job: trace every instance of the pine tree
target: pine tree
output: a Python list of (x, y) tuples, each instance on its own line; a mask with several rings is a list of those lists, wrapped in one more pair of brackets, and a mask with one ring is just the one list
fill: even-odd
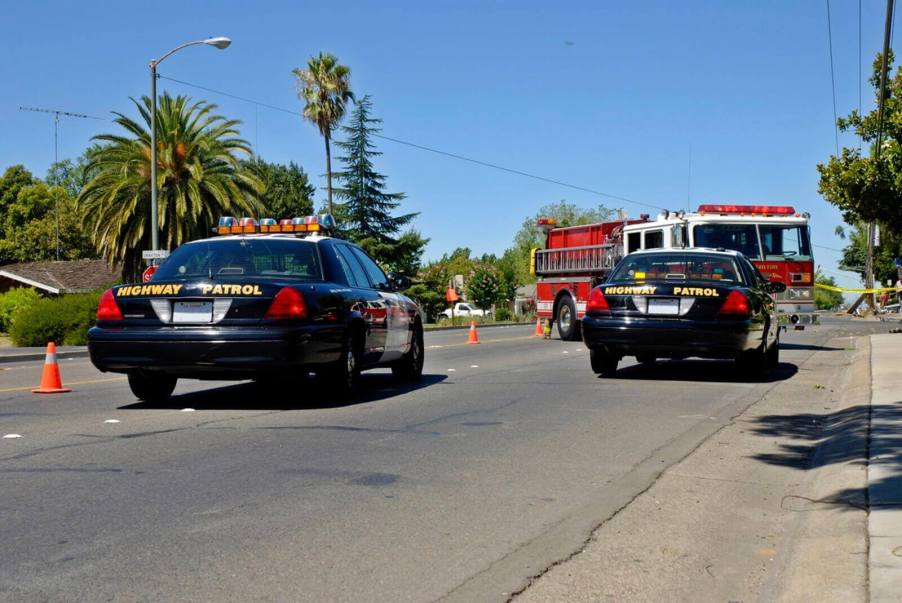
[(343, 201), (335, 206), (335, 216), (343, 235), (361, 246), (387, 269), (413, 274), (417, 271), (423, 249), (428, 242), (417, 231), (409, 230), (400, 235), (402, 229), (415, 219), (418, 213), (391, 215), (405, 197), (404, 193), (384, 193), (386, 177), (376, 171), (373, 159), (382, 154), (375, 149), (372, 137), (382, 130), (378, 126), (383, 120), (371, 117), (372, 103), (368, 95), (357, 101), (348, 124), (341, 128), (346, 137), (344, 141), (336, 141), (336, 145), (347, 153), (339, 158), (345, 168), (333, 175), (339, 185), (334, 190), (335, 195)]

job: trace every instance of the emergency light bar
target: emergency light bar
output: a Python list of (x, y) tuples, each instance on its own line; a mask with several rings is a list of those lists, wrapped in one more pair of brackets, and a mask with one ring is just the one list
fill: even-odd
[(329, 231), (334, 229), (336, 225), (334, 218), (328, 214), (281, 219), (277, 222), (272, 218), (263, 218), (258, 221), (250, 217), (243, 217), (239, 219), (232, 217), (220, 217), (218, 225), (214, 230), (219, 235), (233, 234), (280, 233), (317, 233), (321, 231)]
[(732, 205), (710, 204), (703, 204), (698, 207), (698, 213), (702, 214), (706, 213), (725, 214), (754, 215), (774, 215), (789, 216), (795, 214), (795, 209), (791, 206), (750, 205)]

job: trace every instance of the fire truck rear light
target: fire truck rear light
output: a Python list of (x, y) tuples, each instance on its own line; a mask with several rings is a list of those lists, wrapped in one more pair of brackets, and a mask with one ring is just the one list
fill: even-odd
[(599, 286), (591, 290), (586, 307), (586, 313), (610, 313), (610, 308), (602, 290)]
[(536, 222), (536, 226), (549, 226), (554, 227), (557, 223), (555, 218), (538, 218)]
[(97, 321), (119, 321), (123, 320), (123, 316), (114, 296), (113, 289), (109, 289), (104, 292), (100, 299), (96, 315)]
[(736, 318), (748, 318), (750, 314), (750, 307), (748, 299), (742, 292), (735, 290), (730, 292), (719, 312), (719, 317)]
[(773, 215), (790, 216), (795, 214), (795, 209), (791, 206), (750, 205), (701, 204), (697, 209), (700, 214), (708, 213), (725, 214), (754, 215)]
[(303, 294), (297, 290), (291, 287), (284, 287), (278, 291), (264, 317), (265, 319), (282, 320), (286, 320), (303, 319), (307, 318), (307, 307)]

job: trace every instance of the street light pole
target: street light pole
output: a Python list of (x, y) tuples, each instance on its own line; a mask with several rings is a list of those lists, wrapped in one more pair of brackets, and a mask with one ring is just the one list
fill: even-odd
[(159, 247), (159, 241), (157, 187), (157, 155), (156, 132), (156, 118), (157, 96), (156, 92), (157, 72), (157, 66), (168, 57), (180, 50), (189, 46), (204, 44), (220, 49), (225, 49), (232, 43), (228, 37), (214, 37), (185, 43), (174, 48), (158, 59), (150, 61), (151, 85), (151, 156), (150, 160), (151, 164), (150, 176), (151, 182), (151, 222), (150, 220), (152, 250), (157, 251)]

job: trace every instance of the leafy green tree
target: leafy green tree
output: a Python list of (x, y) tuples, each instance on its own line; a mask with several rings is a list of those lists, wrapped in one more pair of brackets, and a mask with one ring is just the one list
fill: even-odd
[(51, 186), (62, 186), (72, 198), (77, 198), (83, 188), (96, 174), (96, 170), (88, 170), (87, 166), (96, 152), (100, 149), (100, 145), (95, 144), (90, 146), (74, 161), (67, 159), (51, 164), (44, 182)]
[[(815, 288), (814, 297), (815, 306), (819, 309), (824, 310), (837, 310), (843, 303), (843, 298), (842, 293), (838, 292)], [(835, 287), (837, 286), (834, 278), (823, 274), (819, 266), (815, 275), (815, 283)]]
[(415, 283), (405, 291), (405, 294), (417, 302), (428, 321), (436, 322), (438, 316), (446, 306), (446, 301), (443, 293), (436, 290), (436, 288), (424, 283)]
[(415, 274), (418, 268), (422, 252), (428, 241), (413, 230), (409, 230), (399, 236), (401, 230), (419, 215), (415, 213), (392, 215), (406, 196), (402, 193), (385, 193), (386, 177), (375, 170), (374, 159), (382, 154), (376, 150), (371, 137), (382, 130), (377, 126), (383, 120), (371, 117), (372, 104), (369, 96), (365, 96), (356, 103), (348, 125), (341, 127), (346, 139), (335, 143), (347, 154), (339, 158), (343, 165), (343, 170), (333, 174), (340, 185), (334, 189), (335, 195), (343, 201), (337, 205), (335, 217), (346, 237), (358, 243), (382, 264), (390, 269)]
[(2, 177), (0, 177), (0, 216), (8, 206), (16, 202), (19, 193), (23, 188), (35, 184), (36, 180), (30, 172), (23, 165), (14, 165), (6, 169)]
[[(895, 258), (902, 257), (902, 237), (884, 228), (881, 232), (880, 245), (875, 247), (874, 260), (874, 274), (876, 282), (883, 283), (889, 281), (894, 282), (898, 278), (895, 263)], [(844, 248), (840, 267), (844, 270), (856, 272), (864, 284), (867, 252), (867, 225), (858, 223), (852, 226), (847, 234), (843, 228), (838, 228), (836, 232), (842, 238), (846, 239), (849, 243)]]
[[(251, 154), (249, 143), (237, 137), (239, 121), (227, 119), (214, 113), (216, 105), (201, 101), (193, 102), (187, 97), (164, 94), (160, 100), (157, 116), (158, 223), (161, 229), (163, 246), (171, 249), (191, 239), (208, 234), (221, 215), (257, 215), (260, 208), (257, 198), (263, 186), (259, 178), (239, 162), (238, 154)], [(91, 237), (101, 254), (109, 263), (122, 263), (124, 278), (135, 280), (142, 268), (141, 251), (151, 247), (151, 235), (148, 217), (150, 213), (150, 98), (144, 97), (141, 102), (134, 101), (141, 118), (140, 123), (118, 112), (115, 122), (127, 131), (127, 135), (105, 134), (94, 138), (105, 143), (84, 167), (97, 173), (79, 194), (78, 203), (84, 213)]]
[(489, 265), (485, 264), (476, 268), (474, 272), (467, 282), (466, 286), (467, 290), (467, 299), (472, 301), (479, 307), (483, 309), (490, 309), (498, 298), (499, 290), (499, 278), (493, 269)]
[[(839, 157), (833, 156), (825, 163), (816, 166), (820, 174), (819, 192), (842, 212), (844, 220), (849, 224), (859, 224), (874, 221), (882, 226), (884, 249), (889, 253), (898, 253), (898, 241), (893, 241), (892, 233), (902, 233), (902, 69), (886, 79), (881, 158), (878, 165), (875, 156), (878, 128), (877, 109), (864, 116), (853, 110), (849, 116), (836, 120), (841, 131), (853, 130), (870, 148), (867, 157), (856, 148), (843, 148)], [(875, 59), (870, 82), (879, 98), (880, 74), (882, 57), (879, 53)], [(851, 244), (856, 249), (849, 250), (845, 261), (856, 265), (859, 248), (854, 230)], [(894, 56), (890, 53), (887, 64), (892, 65)]]
[(309, 182), (306, 172), (293, 162), (286, 165), (274, 163), (269, 163), (257, 157), (253, 159), (242, 162), (248, 169), (254, 170), (263, 183), (263, 189), (259, 197), (262, 208), (260, 217), (270, 217), (277, 219), (309, 215), (313, 213), (313, 197), (316, 190)]
[(52, 260), (56, 258), (57, 208), (59, 213), (59, 228), (60, 258), (66, 260), (96, 257), (96, 251), (83, 225), (83, 221), (74, 200), (61, 186), (50, 187), (41, 181), (21, 189), (15, 201), (6, 207), (2, 222), (3, 235), (0, 239), (0, 262)]
[(330, 53), (320, 52), (318, 57), (310, 57), (306, 70), (298, 68), (293, 70), (297, 83), (298, 93), (305, 103), (303, 113), (304, 117), (316, 125), (325, 142), (327, 177), (328, 211), (333, 214), (332, 174), (330, 142), (333, 130), (337, 127), (344, 115), (348, 101), (355, 99), (350, 87), (350, 68), (338, 63), (338, 59)]

